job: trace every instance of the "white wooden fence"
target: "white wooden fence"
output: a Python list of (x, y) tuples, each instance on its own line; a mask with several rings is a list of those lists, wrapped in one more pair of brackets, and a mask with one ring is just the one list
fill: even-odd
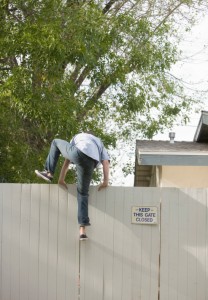
[[(87, 228), (89, 240), (85, 242), (79, 242), (79, 228), (77, 222), (77, 212), (76, 187), (70, 185), (68, 193), (54, 184), (0, 184), (0, 300), (102, 300), (208, 300), (208, 236), (207, 189), (147, 188), (111, 187), (98, 193), (96, 186), (91, 188), (90, 195), (89, 212), (92, 226)], [(131, 212), (132, 206), (143, 206), (158, 206), (159, 213), (157, 225), (140, 225), (131, 223)]]

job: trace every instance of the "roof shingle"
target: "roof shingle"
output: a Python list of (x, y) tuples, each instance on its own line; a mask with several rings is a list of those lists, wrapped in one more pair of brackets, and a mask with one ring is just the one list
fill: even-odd
[(141, 152), (198, 152), (199, 154), (202, 152), (208, 152), (208, 143), (189, 142), (179, 141), (175, 141), (174, 143), (170, 143), (170, 141), (164, 141), (144, 140), (137, 140), (136, 143), (137, 150)]

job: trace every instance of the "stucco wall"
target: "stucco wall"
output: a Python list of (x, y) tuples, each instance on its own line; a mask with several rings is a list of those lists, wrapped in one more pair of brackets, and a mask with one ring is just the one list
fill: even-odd
[(161, 187), (188, 187), (199, 188), (208, 187), (208, 166), (163, 166), (162, 169), (160, 184)]

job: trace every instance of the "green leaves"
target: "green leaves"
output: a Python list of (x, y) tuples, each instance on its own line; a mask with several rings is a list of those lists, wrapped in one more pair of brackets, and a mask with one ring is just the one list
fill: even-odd
[[(7, 168), (14, 170), (14, 176), (10, 174), (6, 180), (33, 181), (34, 177), (27, 172), (24, 177), (23, 166), (29, 170), (37, 167), (37, 163), (44, 161), (50, 142), (55, 136), (68, 140), (79, 131), (92, 130), (103, 138), (107, 145), (115, 146), (116, 139), (125, 138), (131, 139), (135, 131), (141, 131), (145, 137), (151, 138), (155, 133), (171, 123), (179, 115), (183, 115), (189, 109), (190, 99), (185, 97), (179, 83), (169, 75), (170, 68), (177, 60), (177, 46), (172, 35), (174, 24), (174, 7), (180, 7), (178, 2), (167, 1), (163, 8), (156, 0), (154, 8), (151, 4), (144, 1), (117, 1), (113, 2), (99, 1), (66, 1), (56, 0), (37, 1), (29, 0), (23, 1), (1, 1), (0, 8), (0, 100), (5, 110), (0, 111), (3, 128), (7, 128), (2, 134), (3, 142), (1, 155), (6, 152), (9, 158)], [(19, 152), (19, 161), (15, 159), (15, 152)], [(14, 145), (9, 141), (15, 140)], [(15, 114), (15, 122), (12, 121)]]

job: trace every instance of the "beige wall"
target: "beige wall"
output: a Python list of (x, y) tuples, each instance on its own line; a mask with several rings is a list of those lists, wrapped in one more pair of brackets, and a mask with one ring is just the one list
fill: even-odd
[(208, 187), (208, 166), (162, 166), (160, 182), (160, 186), (163, 187), (188, 187), (199, 188)]

